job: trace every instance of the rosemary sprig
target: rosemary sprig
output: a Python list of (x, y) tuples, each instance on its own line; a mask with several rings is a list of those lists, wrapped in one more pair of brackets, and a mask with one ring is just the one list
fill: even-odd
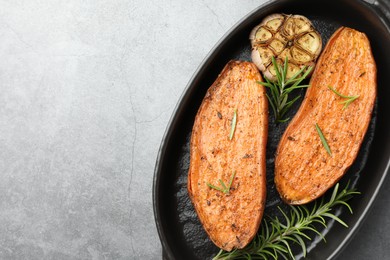
[[(278, 65), (274, 57), (272, 57), (272, 62), (276, 73), (277, 81), (272, 83), (268, 78), (264, 76), (266, 82), (257, 82), (260, 84), (270, 89), (271, 95), (266, 94), (274, 113), (276, 122), (285, 122), (289, 120), (289, 118), (283, 118), (289, 109), (300, 97), (299, 95), (293, 99), (289, 101), (288, 96), (294, 89), (305, 88), (310, 86), (308, 85), (299, 85), (310, 73), (313, 67), (308, 68), (305, 66), (299, 71), (289, 79), (287, 79), (288, 63), (288, 59), (286, 56), (285, 61), (283, 66)], [(303, 72), (305, 71), (303, 75), (299, 77)]]
[(340, 93), (336, 90), (330, 86), (327, 87), (334, 92), (334, 93), (342, 98), (347, 99), (345, 100), (340, 102), (341, 104), (345, 104), (344, 105), (342, 110), (346, 109), (349, 105), (351, 103), (357, 99), (358, 97), (359, 99), (359, 95), (349, 96), (344, 95)]
[(300, 246), (304, 256), (308, 253), (304, 239), (311, 240), (307, 232), (313, 232), (321, 237), (325, 241), (324, 236), (316, 228), (315, 224), (317, 223), (327, 228), (327, 223), (325, 218), (329, 218), (334, 220), (344, 226), (348, 227), (346, 223), (336, 216), (332, 211), (334, 207), (341, 204), (347, 207), (352, 215), (352, 210), (347, 201), (352, 198), (354, 194), (361, 194), (353, 189), (349, 189), (348, 184), (342, 191), (338, 192), (340, 184), (336, 184), (329, 201), (325, 202), (324, 198), (315, 202), (313, 208), (311, 209), (304, 205), (298, 206), (290, 206), (291, 210), (288, 214), (280, 208), (279, 209), (283, 216), (284, 222), (280, 221), (277, 217), (273, 218), (263, 219), (260, 230), (255, 238), (249, 245), (242, 249), (238, 249), (228, 252), (221, 250), (212, 260), (223, 259), (278, 259), (280, 256), (286, 259), (290, 258), (295, 259), (291, 245), (296, 244)]
[(222, 187), (219, 187), (211, 184), (207, 182), (207, 186), (209, 186), (209, 187), (222, 192), (226, 194), (228, 194), (230, 193), (230, 189), (236, 173), (236, 171), (233, 171), (232, 175), (228, 184), (228, 186), (220, 179), (218, 180)]
[(234, 109), (234, 113), (231, 124), (231, 130), (229, 136), (229, 140), (232, 140), (233, 138), (234, 133), (235, 131), (237, 120), (237, 109)]
[(322, 131), (317, 123), (316, 122), (315, 126), (318, 133), (321, 141), (324, 147), (330, 156), (332, 156), (332, 154), (329, 146), (326, 140), (326, 139), (323, 134)]

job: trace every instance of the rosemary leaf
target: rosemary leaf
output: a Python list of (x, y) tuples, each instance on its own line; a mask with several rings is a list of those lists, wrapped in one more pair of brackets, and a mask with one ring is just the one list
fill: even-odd
[(206, 181), (207, 186), (211, 188), (222, 192), (226, 194), (230, 194), (230, 192), (231, 186), (235, 176), (236, 172), (237, 171), (234, 171), (230, 179), (228, 186), (220, 179), (218, 179), (218, 180), (222, 187), (219, 187), (211, 184), (207, 182)]
[(272, 101), (271, 103), (271, 99), (267, 93), (266, 96), (268, 99), (273, 111), (276, 116), (277, 112), (275, 105), (274, 105)]
[(294, 100), (289, 100), (289, 95), (292, 91), (296, 89), (300, 89), (309, 87), (309, 85), (300, 85), (301, 82), (309, 75), (313, 68), (314, 67), (304, 67), (290, 78), (287, 81), (288, 63), (288, 58), (286, 57), (283, 65), (279, 65), (276, 61), (274, 57), (272, 57), (272, 61), (276, 75), (276, 82), (271, 82), (268, 78), (264, 76), (265, 82), (257, 82), (260, 84), (270, 89), (270, 95), (267, 94), (267, 97), (274, 113), (275, 118), (276, 122), (280, 123), (285, 122), (289, 120), (289, 118), (284, 118), (285, 115), (291, 107), (300, 97), (292, 99)]
[(224, 189), (213, 185), (207, 182), (206, 184), (208, 184), (206, 185), (213, 189), (223, 192), (224, 192)]
[(223, 190), (226, 194), (227, 189), (226, 185), (224, 183), (220, 178), (219, 181), (222, 187), (223, 187)]
[(221, 250), (213, 259), (277, 259), (281, 258), (288, 259), (290, 258), (295, 259), (292, 245), (297, 243), (305, 257), (307, 254), (307, 247), (304, 239), (310, 239), (306, 232), (312, 232), (324, 239), (323, 235), (315, 224), (319, 223), (326, 227), (326, 222), (325, 218), (332, 219), (346, 227), (348, 225), (332, 212), (336, 205), (344, 205), (350, 208), (347, 202), (354, 195), (359, 193), (354, 190), (349, 188), (349, 182), (343, 190), (339, 192), (339, 184), (337, 183), (334, 188), (330, 201), (325, 201), (324, 197), (313, 204), (310, 211), (306, 205), (294, 206), (290, 206), (291, 209), (289, 213), (285, 212), (279, 208), (283, 216), (283, 224), (277, 217), (273, 218), (264, 218), (261, 224), (258, 234), (251, 243), (242, 249), (236, 249), (230, 252)]
[(343, 221), (333, 214), (329, 213), (324, 213), (323, 215), (327, 217), (331, 218), (338, 222), (342, 225), (346, 227), (347, 229), (348, 227), (348, 225)]
[(327, 87), (331, 90), (337, 95), (342, 98), (346, 99), (346, 100), (339, 102), (343, 104), (344, 104), (343, 109), (343, 110), (346, 109), (349, 105), (351, 103), (354, 101), (358, 98), (359, 98), (359, 95), (349, 96), (344, 95), (340, 93), (336, 90), (330, 86)]
[(318, 133), (320, 137), (322, 143), (324, 147), (330, 156), (332, 156), (332, 154), (329, 146), (326, 140), (326, 139), (323, 134), (321, 129), (320, 128), (316, 122), (315, 126)]
[(236, 172), (237, 171), (234, 171), (231, 177), (228, 188), (228, 191), (230, 191), (231, 186), (235, 176)]
[(234, 135), (235, 130), (237, 121), (237, 109), (234, 109), (234, 113), (231, 124), (231, 129), (229, 137), (229, 140), (232, 140)]

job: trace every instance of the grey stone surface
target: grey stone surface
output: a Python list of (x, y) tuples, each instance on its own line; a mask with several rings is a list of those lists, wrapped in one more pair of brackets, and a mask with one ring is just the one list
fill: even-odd
[[(121, 0), (110, 1), (92, 0), (75, 1), (19, 0), (0, 0), (0, 231), (0, 259), (161, 259), (161, 248), (154, 222), (152, 206), (152, 181), (155, 161), (160, 142), (172, 112), (189, 79), (207, 53), (226, 31), (241, 18), (264, 1), (246, 0), (190, 1), (168, 0), (161, 1)], [(388, 180), (369, 217), (340, 259), (384, 259), (389, 253), (388, 245), (390, 224), (389, 199), (386, 192), (390, 187)]]

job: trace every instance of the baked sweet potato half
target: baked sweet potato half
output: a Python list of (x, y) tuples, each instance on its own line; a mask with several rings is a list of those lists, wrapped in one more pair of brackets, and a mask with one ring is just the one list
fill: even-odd
[(190, 165), (188, 177), (188, 191), (198, 216), (204, 228), (215, 245), (229, 252), (234, 248), (242, 248), (250, 242), (258, 230), (262, 217), (265, 204), (266, 192), (265, 154), (268, 125), (268, 107), (264, 87), (256, 82), (262, 80), (259, 72), (253, 63), (241, 61), (230, 61), (225, 67), (216, 80), (208, 90), (199, 109), (194, 122), (190, 145)]
[(275, 163), (275, 184), (282, 199), (289, 204), (302, 204), (307, 203), (321, 196), (343, 176), (356, 158), (369, 124), (376, 97), (376, 67), (368, 39), (365, 34), (350, 28), (342, 27), (336, 31), (330, 39), (319, 59), (302, 104), (297, 113), (287, 128), (279, 143)]

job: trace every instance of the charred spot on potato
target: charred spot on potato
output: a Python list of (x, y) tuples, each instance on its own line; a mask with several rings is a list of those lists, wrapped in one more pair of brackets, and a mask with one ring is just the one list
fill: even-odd
[(248, 154), (246, 153), (243, 157), (243, 159), (253, 158), (253, 154)]
[(237, 228), (234, 222), (233, 224), (232, 222), (231, 226), (233, 231), (235, 231)]
[(217, 112), (217, 115), (219, 119), (222, 119), (222, 114), (219, 112)]
[(291, 136), (288, 136), (287, 139), (291, 141), (295, 141), (295, 138)]

